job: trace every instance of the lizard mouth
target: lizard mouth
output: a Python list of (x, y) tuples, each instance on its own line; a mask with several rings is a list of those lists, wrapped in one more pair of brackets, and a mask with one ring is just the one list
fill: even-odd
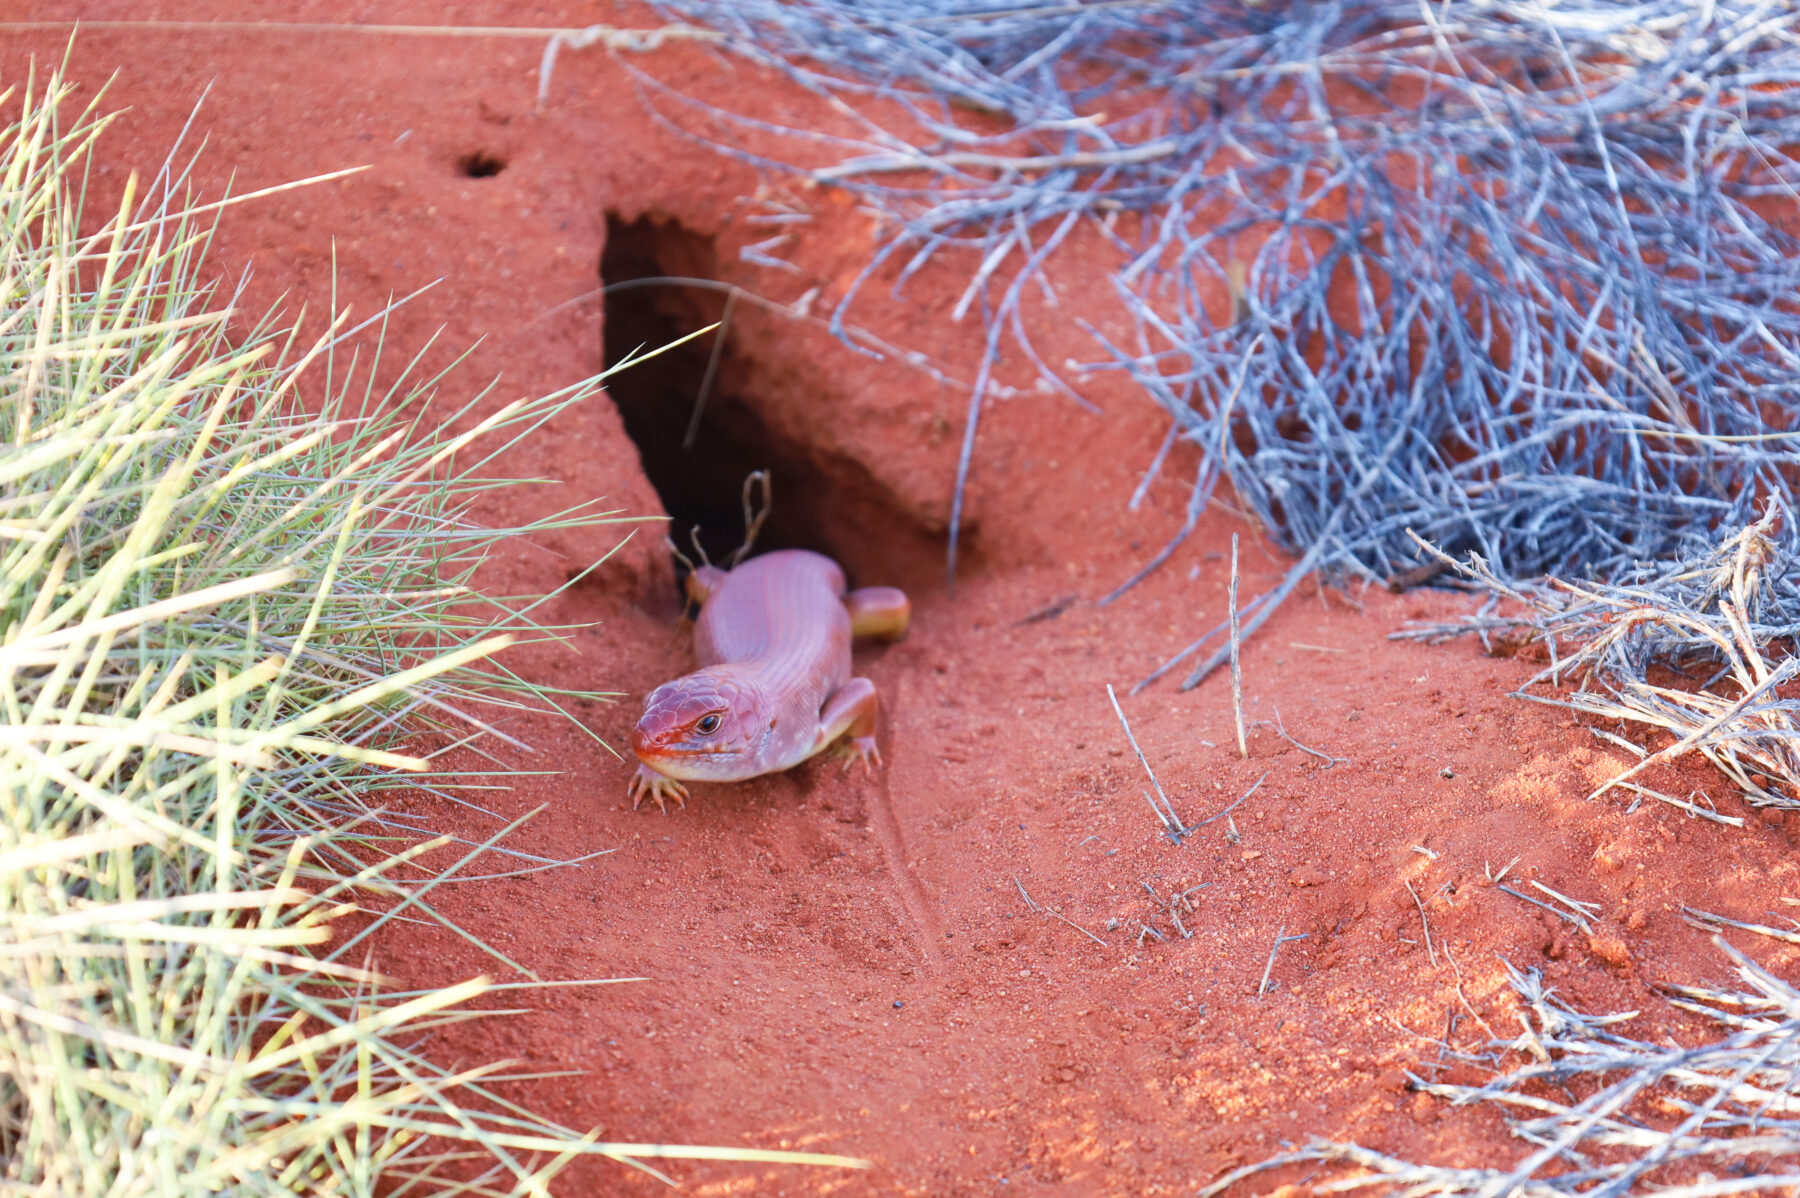
[(632, 751), (639, 759), (648, 762), (704, 759), (729, 754), (732, 750), (727, 746), (697, 746), (682, 742), (677, 735), (669, 733), (647, 732), (641, 729), (633, 729), (630, 740)]

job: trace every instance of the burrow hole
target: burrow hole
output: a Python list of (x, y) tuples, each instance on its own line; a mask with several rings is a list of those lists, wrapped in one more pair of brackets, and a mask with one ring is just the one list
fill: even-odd
[[(768, 418), (776, 410), (757, 389), (783, 377), (779, 348), (760, 351), (754, 339), (789, 335), (779, 323), (743, 319), (747, 305), (740, 300), (724, 343), (691, 447), (683, 445), (712, 353), (716, 332), (629, 367), (608, 380), (607, 388), (639, 453), (643, 468), (671, 517), (670, 535), (691, 555), (688, 530), (695, 527), (706, 552), (717, 562), (737, 548), (743, 538), (742, 487), (746, 477), (758, 468), (771, 471), (775, 503), (756, 544), (756, 553), (781, 548), (805, 548), (831, 556), (843, 566), (851, 585), (900, 585), (917, 594), (943, 585), (944, 540), (904, 512), (863, 463), (817, 445), (806, 436), (808, 427), (831, 416), (821, 405), (797, 421), (789, 404), (782, 432)], [(647, 216), (629, 221), (610, 211), (600, 273), (604, 291), (604, 356), (610, 368), (641, 347), (660, 347), (722, 318), (727, 294), (705, 285), (651, 282), (658, 279), (716, 279), (716, 256), (711, 240), (673, 221)]]
[(505, 160), (497, 155), (483, 151), (473, 151), (458, 158), (456, 168), (461, 175), (471, 178), (489, 178), (499, 175), (505, 168), (507, 164)]

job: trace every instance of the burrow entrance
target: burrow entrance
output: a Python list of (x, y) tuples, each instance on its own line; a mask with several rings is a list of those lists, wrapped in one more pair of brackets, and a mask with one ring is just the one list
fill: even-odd
[[(843, 565), (851, 585), (900, 585), (918, 598), (943, 586), (945, 539), (900, 509), (861, 461), (777, 433), (763, 414), (763, 400), (749, 383), (752, 356), (768, 360), (780, 347), (750, 350), (729, 327), (714, 362), (715, 332), (631, 366), (606, 384), (646, 473), (671, 517), (670, 536), (691, 556), (688, 530), (697, 527), (700, 542), (716, 563), (737, 548), (743, 539), (742, 486), (749, 473), (764, 468), (772, 474), (774, 504), (755, 549), (804, 548), (828, 555)], [(722, 318), (728, 292), (704, 283), (717, 277), (712, 241), (674, 221), (647, 216), (628, 221), (610, 212), (599, 275), (604, 289), (604, 355), (609, 369), (639, 349), (663, 346)], [(706, 398), (697, 424), (693, 414), (703, 390)], [(701, 283), (651, 282), (680, 279)]]

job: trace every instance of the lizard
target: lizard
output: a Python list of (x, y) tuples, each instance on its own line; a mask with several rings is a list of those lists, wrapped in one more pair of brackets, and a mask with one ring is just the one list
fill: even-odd
[(871, 771), (882, 763), (875, 739), (877, 693), (870, 679), (851, 676), (851, 642), (854, 635), (896, 640), (907, 631), (911, 607), (904, 592), (888, 586), (847, 591), (843, 570), (828, 557), (805, 550), (778, 550), (727, 568), (699, 565), (686, 577), (687, 596), (701, 606), (694, 630), (699, 669), (653, 690), (631, 735), (631, 747), (640, 763), (627, 788), (635, 809), (649, 796), (663, 811), (670, 796), (685, 807), (687, 781), (737, 781), (786, 770), (844, 740), (848, 766), (862, 761)]

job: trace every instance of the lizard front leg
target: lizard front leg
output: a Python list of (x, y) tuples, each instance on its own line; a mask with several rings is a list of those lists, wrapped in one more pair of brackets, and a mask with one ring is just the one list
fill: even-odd
[(633, 811), (637, 810), (646, 796), (655, 800), (659, 810), (666, 812), (666, 800), (673, 797), (683, 809), (688, 791), (681, 782), (651, 769), (641, 763), (628, 784), (628, 794), (633, 800)]
[(874, 684), (867, 678), (853, 677), (831, 694), (822, 710), (813, 750), (815, 754), (827, 748), (847, 733), (849, 738), (844, 750), (848, 760), (847, 767), (859, 760), (873, 769), (882, 763), (875, 736), (878, 701)]

